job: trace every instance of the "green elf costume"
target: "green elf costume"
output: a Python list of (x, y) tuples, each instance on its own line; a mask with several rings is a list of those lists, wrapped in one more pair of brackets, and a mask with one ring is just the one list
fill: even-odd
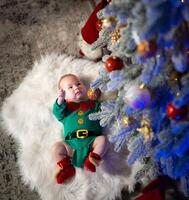
[[(53, 113), (58, 120), (64, 125), (64, 131), (62, 134), (62, 138), (74, 151), (74, 153), (70, 164), (68, 157), (57, 163), (62, 168), (68, 165), (69, 167), (72, 165), (82, 168), (84, 167), (90, 171), (94, 172), (96, 171), (95, 167), (89, 160), (89, 154), (98, 160), (101, 160), (100, 156), (91, 151), (90, 147), (94, 141), (97, 136), (101, 135), (102, 128), (99, 124), (99, 121), (95, 121), (89, 120), (88, 115), (92, 113), (100, 111), (100, 102), (87, 99), (82, 101), (78, 103), (72, 102), (68, 102), (64, 101), (63, 103), (59, 105), (56, 100), (53, 107)], [(64, 180), (56, 180), (61, 182)]]

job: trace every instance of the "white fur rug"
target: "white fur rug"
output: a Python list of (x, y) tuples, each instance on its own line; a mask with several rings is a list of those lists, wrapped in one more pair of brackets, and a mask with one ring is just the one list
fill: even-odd
[[(102, 67), (102, 63), (94, 63), (90, 61), (82, 59), (77, 59), (71, 56), (51, 54), (42, 58), (40, 62), (36, 63), (32, 69), (25, 78), (19, 87), (15, 90), (11, 96), (6, 99), (2, 107), (2, 115), (4, 126), (7, 132), (14, 137), (19, 145), (18, 154), (18, 162), (23, 180), (24, 183), (29, 185), (33, 189), (35, 188), (38, 192), (43, 200), (103, 200), (114, 199), (121, 195), (121, 190), (125, 187), (132, 189), (134, 181), (133, 177), (134, 175), (126, 165), (125, 160), (126, 156), (123, 152), (121, 156), (109, 149), (101, 166), (98, 167), (96, 173), (91, 173), (81, 169), (77, 169), (75, 178), (74, 178), (64, 185), (60, 185), (56, 184), (53, 175), (55, 166), (55, 162), (51, 156), (51, 147), (53, 143), (59, 140), (62, 126), (51, 113), (53, 103), (57, 96), (57, 81), (62, 74), (69, 73), (74, 73), (82, 77), (88, 82), (95, 78), (98, 73), (98, 68)], [(135, 167), (140, 167), (137, 165), (131, 170), (135, 171)]]

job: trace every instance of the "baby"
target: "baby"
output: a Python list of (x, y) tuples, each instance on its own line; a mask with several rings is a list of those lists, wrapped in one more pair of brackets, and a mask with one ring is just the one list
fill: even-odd
[(89, 120), (88, 115), (91, 113), (96, 112), (100, 110), (100, 104), (98, 101), (94, 101), (87, 99), (87, 91), (86, 87), (83, 83), (78, 77), (73, 74), (66, 74), (60, 78), (59, 83), (59, 94), (57, 99), (54, 104), (53, 109), (53, 113), (58, 120), (64, 125), (64, 132), (62, 135), (63, 141), (57, 143), (53, 145), (53, 155), (57, 163), (58, 171), (56, 175), (56, 179), (58, 184), (62, 184), (67, 180), (75, 175), (75, 170), (74, 166), (82, 168), (92, 172), (96, 172), (96, 168), (99, 164), (107, 148), (107, 140), (105, 136), (101, 135), (101, 128), (98, 121), (93, 121)]

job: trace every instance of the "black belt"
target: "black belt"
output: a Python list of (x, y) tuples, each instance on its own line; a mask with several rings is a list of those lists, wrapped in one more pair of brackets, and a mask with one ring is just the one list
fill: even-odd
[(74, 132), (72, 132), (72, 133), (67, 135), (65, 139), (68, 140), (74, 138), (84, 139), (91, 136), (96, 136), (101, 135), (92, 131), (89, 131), (85, 129), (80, 129), (82, 130), (78, 130)]

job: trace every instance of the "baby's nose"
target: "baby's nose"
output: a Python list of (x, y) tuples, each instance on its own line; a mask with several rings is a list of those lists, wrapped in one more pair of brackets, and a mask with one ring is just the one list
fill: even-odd
[(78, 87), (79, 86), (75, 85), (73, 87), (74, 90), (78, 89)]

